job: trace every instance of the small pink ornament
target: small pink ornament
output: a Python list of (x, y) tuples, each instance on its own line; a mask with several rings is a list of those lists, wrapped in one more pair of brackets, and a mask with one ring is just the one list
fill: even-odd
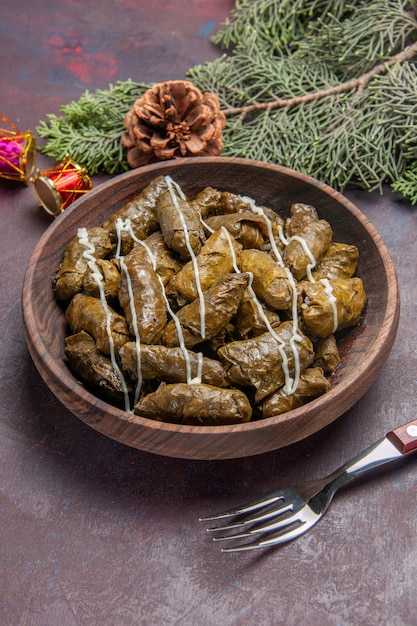
[(4, 116), (0, 114), (0, 119), (8, 125), (10, 129), (4, 128), (0, 128), (0, 177), (27, 183), (29, 183), (35, 165), (36, 145), (35, 139), (29, 131), (22, 133)]

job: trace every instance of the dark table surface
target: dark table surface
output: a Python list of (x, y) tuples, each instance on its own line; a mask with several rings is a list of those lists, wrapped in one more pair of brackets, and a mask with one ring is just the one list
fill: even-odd
[[(296, 445), (256, 457), (224, 461), (191, 461), (154, 456), (113, 442), (80, 422), (51, 394), (32, 363), (24, 340), (21, 316), (21, 289), (28, 258), (51, 219), (39, 208), (32, 187), (0, 179), (1, 357), (0, 471), (1, 537), (0, 623), (12, 626), (134, 625), (139, 624), (224, 625), (251, 624), (416, 625), (417, 531), (416, 460), (412, 457), (395, 467), (380, 471), (339, 493), (326, 517), (303, 538), (266, 554), (226, 555), (210, 541), (197, 518), (211, 510), (222, 510), (272, 490), (275, 486), (324, 475), (396, 426), (416, 417), (417, 376), (416, 321), (417, 210), (387, 188), (383, 195), (356, 190), (345, 193), (371, 220), (387, 244), (396, 266), (402, 295), (402, 309), (398, 335), (390, 356), (375, 384), (353, 408), (327, 428)], [(2, 2), (0, 71), (1, 89), (0, 111), (21, 128), (34, 130), (38, 122), (81, 94), (127, 78), (146, 83), (182, 77), (192, 65), (216, 58), (221, 52), (210, 43), (209, 35), (226, 18), (234, 3), (230, 0), (130, 0), (90, 2), (63, 0), (59, 3), (23, 0), (16, 4)], [(38, 154), (38, 167), (53, 165), (52, 160)], [(101, 174), (93, 179), (95, 186), (109, 178)]]

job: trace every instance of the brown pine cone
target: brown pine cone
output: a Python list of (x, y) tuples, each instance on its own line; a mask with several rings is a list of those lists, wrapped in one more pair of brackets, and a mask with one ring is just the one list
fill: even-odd
[(127, 156), (129, 165), (134, 168), (156, 161), (180, 157), (217, 155), (221, 153), (223, 145), (222, 134), (226, 119), (220, 108), (218, 98), (210, 92), (203, 93), (188, 81), (176, 80), (156, 84), (145, 92), (134, 104), (125, 116), (124, 123), (126, 130), (122, 139), (123, 145), (128, 149)]

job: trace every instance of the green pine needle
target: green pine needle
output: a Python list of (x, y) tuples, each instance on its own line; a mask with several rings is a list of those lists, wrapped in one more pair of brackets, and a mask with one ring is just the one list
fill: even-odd
[(409, 198), (412, 205), (417, 205), (417, 161), (416, 161), (406, 169), (401, 177), (392, 184), (392, 189), (397, 192)]

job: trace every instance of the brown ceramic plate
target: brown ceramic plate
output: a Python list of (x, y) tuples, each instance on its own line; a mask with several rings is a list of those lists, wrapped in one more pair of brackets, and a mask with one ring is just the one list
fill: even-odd
[[(58, 217), (47, 230), (37, 245), (29, 262), (23, 286), (23, 310), (26, 339), (32, 357), (41, 375), (51, 390), (70, 411), (87, 424), (111, 438), (142, 450), (167, 456), (195, 459), (224, 459), (259, 454), (292, 444), (322, 429), (350, 408), (367, 390), (375, 380), (389, 353), (396, 335), (399, 316), (399, 292), (394, 267), (384, 242), (366, 217), (341, 194), (312, 178), (280, 166), (240, 159), (208, 157), (170, 161), (144, 167), (119, 176), (89, 192)], [(367, 307), (360, 325), (344, 333), (339, 345), (342, 362), (331, 381), (331, 388), (328, 393), (304, 406), (282, 415), (240, 425), (220, 426), (191, 426), (170, 424), (139, 417), (116, 408), (95, 396), (79, 383), (68, 368), (63, 351), (67, 328), (63, 310), (55, 299), (51, 285), (52, 277), (62, 258), (66, 245), (79, 228), (99, 225), (157, 176), (162, 174), (171, 176), (190, 198), (207, 185), (251, 197), (260, 205), (269, 206), (286, 216), (293, 201), (315, 205), (321, 218), (328, 220), (334, 231), (334, 240), (357, 245), (360, 252), (358, 275), (363, 279), (368, 297)]]

